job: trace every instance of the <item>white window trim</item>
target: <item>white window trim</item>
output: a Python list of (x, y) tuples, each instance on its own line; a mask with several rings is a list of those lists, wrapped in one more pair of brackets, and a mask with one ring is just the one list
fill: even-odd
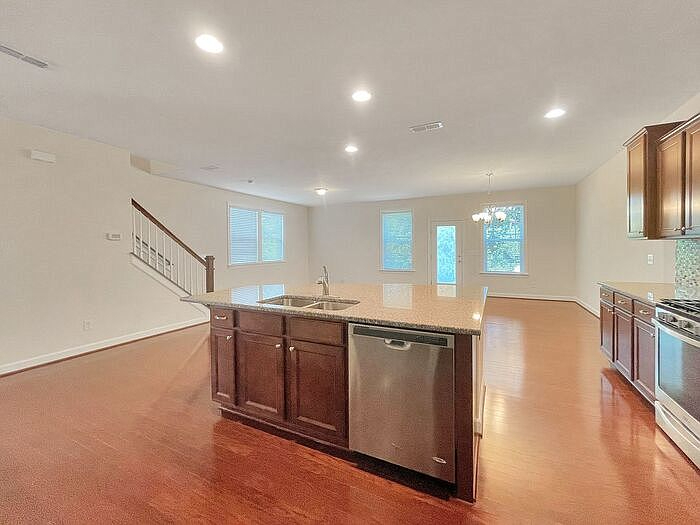
[[(379, 230), (380, 252), (379, 271), (391, 273), (406, 273), (415, 272), (415, 217), (412, 209), (380, 209), (379, 218)], [(392, 269), (384, 268), (384, 250), (383, 227), (383, 215), (392, 213), (410, 213), (411, 215), (412, 232), (411, 239), (411, 269)]]
[[(227, 248), (226, 247), (227, 256), (227, 267), (238, 267), (271, 265), (287, 263), (287, 230), (286, 226), (287, 222), (286, 213), (279, 211), (261, 208), (253, 208), (238, 205), (234, 203), (228, 202), (226, 210)], [(258, 262), (231, 263), (231, 257), (230, 207), (242, 210), (256, 212), (258, 237), (257, 241), (258, 245), (257, 251), (258, 255)], [(262, 212), (278, 214), (283, 216), (283, 258), (278, 261), (262, 261)]]
[(481, 264), (481, 269), (479, 273), (482, 275), (501, 276), (529, 276), (528, 243), (528, 219), (529, 215), (528, 210), (527, 201), (504, 201), (500, 202), (482, 203), (480, 207), (485, 208), (489, 203), (496, 207), (513, 206), (523, 206), (524, 219), (523, 222), (522, 259), (524, 267), (522, 272), (492, 272), (486, 271), (485, 245), (484, 242), (484, 223), (480, 222)]

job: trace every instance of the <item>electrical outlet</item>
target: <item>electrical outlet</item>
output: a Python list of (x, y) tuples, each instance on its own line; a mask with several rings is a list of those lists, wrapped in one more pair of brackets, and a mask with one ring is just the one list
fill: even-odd
[(652, 254), (648, 254), (647, 258), (647, 262), (649, 265), (653, 265), (654, 263), (654, 255)]
[(92, 326), (92, 324), (91, 320), (83, 320), (83, 329), (84, 331), (88, 331), (91, 330)]

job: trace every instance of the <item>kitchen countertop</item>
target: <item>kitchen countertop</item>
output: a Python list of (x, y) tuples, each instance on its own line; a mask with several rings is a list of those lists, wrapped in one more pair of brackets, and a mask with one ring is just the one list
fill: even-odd
[(337, 284), (331, 283), (331, 299), (346, 299), (360, 302), (344, 310), (328, 311), (296, 307), (262, 304), (257, 301), (281, 295), (300, 296), (312, 296), (321, 300), (330, 298), (320, 296), (320, 286), (315, 284), (299, 285), (284, 285), (280, 284), (254, 285), (220, 290), (200, 295), (185, 297), (182, 301), (214, 306), (251, 310), (284, 313), (313, 318), (353, 322), (405, 328), (464, 334), (479, 335), (482, 329), (482, 321), (487, 292), (487, 287), (459, 287), (451, 285), (375, 284)]
[(604, 281), (597, 284), (645, 302), (656, 304), (665, 299), (700, 299), (700, 289), (689, 287), (682, 287), (672, 283), (621, 282), (616, 282)]

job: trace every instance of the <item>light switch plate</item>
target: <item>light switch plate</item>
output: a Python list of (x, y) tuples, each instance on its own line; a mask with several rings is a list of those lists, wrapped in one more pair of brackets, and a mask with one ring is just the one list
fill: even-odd
[(647, 258), (647, 262), (649, 265), (653, 265), (654, 263), (654, 255), (652, 254), (648, 254)]
[(122, 237), (121, 233), (106, 233), (106, 239), (110, 241), (119, 241), (123, 238)]

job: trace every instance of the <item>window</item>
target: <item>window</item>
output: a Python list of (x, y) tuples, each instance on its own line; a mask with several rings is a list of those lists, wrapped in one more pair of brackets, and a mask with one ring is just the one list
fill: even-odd
[(382, 258), (382, 270), (395, 271), (413, 271), (413, 246), (412, 211), (393, 211), (391, 212), (381, 212)]
[(516, 274), (525, 273), (525, 205), (507, 205), (495, 207), (497, 211), (505, 211), (506, 219), (501, 222), (495, 219), (492, 223), (483, 225), (483, 271), (487, 273), (511, 273)]
[(284, 214), (258, 210), (241, 209), (229, 206), (228, 210), (229, 226), (229, 264), (251, 264), (265, 262), (280, 262), (284, 260)]

